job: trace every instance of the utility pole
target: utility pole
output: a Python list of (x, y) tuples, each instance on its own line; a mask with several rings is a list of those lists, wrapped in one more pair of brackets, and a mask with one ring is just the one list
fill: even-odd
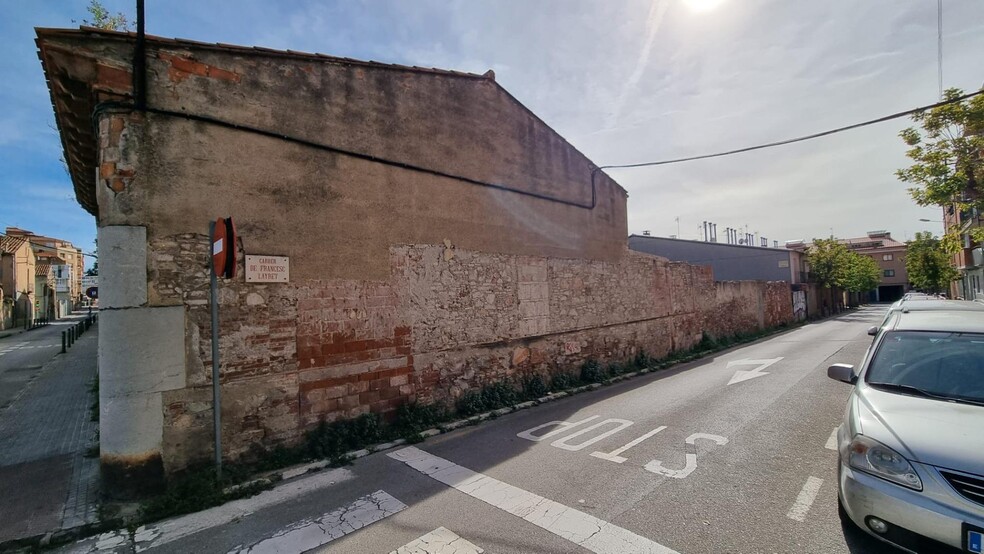
[(938, 0), (938, 82), (939, 94), (941, 101), (943, 98), (943, 37), (942, 4), (942, 0)]

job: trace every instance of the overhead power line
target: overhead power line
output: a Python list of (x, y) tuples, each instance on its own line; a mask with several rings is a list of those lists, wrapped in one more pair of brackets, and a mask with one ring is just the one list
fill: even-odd
[(870, 120), (821, 132), (799, 137), (721, 152), (673, 159), (628, 164), (608, 165), (601, 166), (597, 169), (610, 169), (633, 168), (664, 165), (726, 156), (785, 145), (814, 139), (839, 133), (911, 115), (931, 109), (959, 102), (978, 95), (984, 94), (984, 89), (976, 92), (970, 93), (951, 99)]

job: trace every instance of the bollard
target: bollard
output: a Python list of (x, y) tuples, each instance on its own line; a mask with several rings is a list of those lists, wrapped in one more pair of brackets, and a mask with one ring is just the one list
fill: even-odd
[(62, 331), (61, 335), (62, 345), (61, 349), (61, 353), (66, 353), (67, 351), (67, 340), (66, 331)]
[(67, 335), (67, 346), (70, 348), (72, 345), (72, 328), (70, 327), (65, 331)]

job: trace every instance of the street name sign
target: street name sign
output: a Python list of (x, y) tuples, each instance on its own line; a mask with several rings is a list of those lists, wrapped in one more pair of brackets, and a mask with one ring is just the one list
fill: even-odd
[(289, 258), (285, 256), (251, 255), (245, 255), (245, 268), (246, 282), (259, 283), (285, 283), (289, 282)]

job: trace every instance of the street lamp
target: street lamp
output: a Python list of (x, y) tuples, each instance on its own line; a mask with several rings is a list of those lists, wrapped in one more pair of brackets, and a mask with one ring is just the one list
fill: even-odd
[(924, 222), (928, 222), (943, 223), (943, 221), (939, 220), (933, 220), (924, 218), (920, 218), (919, 221)]

